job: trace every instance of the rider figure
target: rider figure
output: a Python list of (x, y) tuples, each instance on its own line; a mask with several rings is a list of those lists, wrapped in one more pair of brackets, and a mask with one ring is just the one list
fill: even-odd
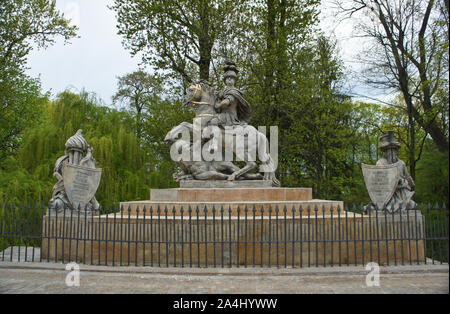
[(211, 121), (211, 124), (215, 124), (224, 126), (247, 125), (251, 117), (251, 109), (250, 105), (243, 96), (242, 92), (235, 87), (235, 84), (237, 80), (237, 75), (239, 72), (236, 67), (235, 63), (231, 61), (227, 61), (224, 70), (224, 77), (223, 77), (226, 87), (223, 91), (218, 94), (219, 101), (215, 105), (215, 109), (218, 113), (216, 120)]

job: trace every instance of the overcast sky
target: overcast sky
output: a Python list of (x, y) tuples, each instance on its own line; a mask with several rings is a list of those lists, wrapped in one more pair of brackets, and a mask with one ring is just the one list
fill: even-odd
[[(110, 0), (57, 0), (56, 3), (58, 8), (79, 27), (79, 38), (71, 40), (71, 44), (65, 45), (60, 41), (45, 50), (34, 50), (30, 55), (28, 64), (31, 69), (27, 72), (35, 77), (40, 75), (44, 91), (50, 91), (54, 95), (68, 88), (77, 91), (84, 89), (90, 92), (94, 92), (107, 104), (111, 104), (111, 98), (116, 89), (117, 76), (137, 70), (140, 59), (131, 57), (128, 51), (123, 48), (121, 42), (121, 37), (117, 35), (116, 20), (113, 12), (106, 7), (114, 1)], [(347, 68), (357, 68), (357, 64), (353, 62), (355, 55), (362, 44), (352, 36), (352, 27), (351, 20), (340, 24), (336, 19), (334, 13), (330, 11), (326, 0), (322, 11), (321, 26), (327, 34), (334, 33), (338, 39), (342, 57)], [(355, 82), (350, 85), (360, 84)]]
[(27, 72), (33, 76), (40, 75), (44, 91), (51, 90), (53, 95), (68, 88), (79, 90), (84, 89), (88, 91), (97, 93), (107, 104), (111, 103), (111, 98), (116, 89), (116, 77), (137, 69), (140, 60), (131, 58), (130, 54), (121, 46), (121, 37), (117, 35), (115, 13), (108, 9), (107, 5), (113, 2), (109, 0), (56, 0), (57, 7), (79, 27), (79, 38), (71, 40), (71, 44), (65, 46), (62, 41), (44, 50), (36, 50), (31, 53), (28, 64), (31, 69)]

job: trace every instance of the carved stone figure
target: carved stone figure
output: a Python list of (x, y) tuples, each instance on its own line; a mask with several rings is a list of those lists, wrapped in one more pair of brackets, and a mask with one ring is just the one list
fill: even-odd
[(231, 126), (232, 125), (246, 125), (250, 121), (251, 115), (251, 108), (249, 103), (245, 99), (242, 92), (235, 87), (238, 71), (235, 64), (228, 60), (224, 70), (224, 81), (227, 87), (222, 91), (218, 95), (220, 102), (216, 102), (215, 109), (219, 111), (218, 118), (218, 124)]
[[(212, 154), (222, 154), (220, 160), (212, 161), (207, 161), (203, 159), (194, 161), (179, 161), (180, 166), (183, 170), (181, 174), (175, 174), (176, 180), (226, 180), (230, 181), (241, 180), (261, 180), (271, 181), (273, 186), (279, 186), (280, 182), (275, 177), (275, 164), (269, 152), (269, 144), (265, 135), (248, 124), (251, 117), (251, 106), (245, 99), (242, 92), (235, 87), (238, 71), (235, 64), (228, 60), (224, 69), (224, 80), (226, 87), (222, 92), (218, 93), (207, 82), (201, 81), (191, 85), (187, 90), (185, 105), (194, 109), (196, 116), (193, 124), (184, 122), (174, 128), (166, 135), (165, 140), (170, 145), (177, 143), (178, 148), (192, 149), (198, 147), (206, 147), (208, 152)], [(193, 142), (185, 143), (177, 142), (180, 134), (194, 134), (194, 124), (201, 129), (201, 138), (194, 137)], [(250, 156), (258, 155), (261, 164), (257, 173), (250, 173), (259, 166)], [(245, 161), (245, 167), (239, 168), (233, 162), (235, 160)], [(223, 152), (231, 152), (237, 158), (230, 160)], [(237, 143), (238, 139), (242, 139), (240, 147)]]
[[(174, 174), (174, 179), (178, 181), (187, 180), (228, 180), (232, 174), (242, 169), (236, 166), (232, 162), (220, 161), (193, 161), (191, 150), (192, 150), (192, 146), (189, 142), (181, 140), (177, 140), (174, 144), (181, 155), (182, 150), (190, 156), (189, 160), (180, 159), (179, 164), (182, 172)], [(262, 180), (263, 176), (259, 174), (253, 174), (247, 173), (242, 175), (241, 179), (254, 180)]]
[(411, 176), (409, 176), (405, 163), (397, 157), (397, 152), (401, 145), (395, 139), (394, 132), (390, 131), (381, 138), (380, 149), (385, 155), (377, 162), (376, 166), (363, 165), (363, 172), (366, 185), (373, 202), (366, 207), (366, 211), (375, 210), (376, 205), (380, 211), (385, 208), (390, 212), (399, 212), (405, 210), (410, 210), (415, 209), (416, 204), (413, 200), (415, 183)]
[(78, 130), (76, 134), (67, 140), (66, 145), (66, 154), (58, 159), (55, 164), (54, 175), (58, 180), (53, 189), (52, 198), (49, 203), (49, 215), (55, 215), (56, 211), (60, 215), (67, 214), (65, 215), (92, 214), (99, 214), (100, 206), (94, 196), (99, 186), (101, 175), (101, 169), (95, 168), (95, 160), (93, 156), (93, 148), (89, 146), (83, 136), (82, 130)]

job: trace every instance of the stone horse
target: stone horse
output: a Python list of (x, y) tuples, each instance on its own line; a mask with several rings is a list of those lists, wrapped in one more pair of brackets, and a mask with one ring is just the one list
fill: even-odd
[[(225, 128), (217, 126), (217, 113), (214, 108), (216, 101), (216, 94), (214, 90), (208, 83), (200, 82), (201, 83), (191, 85), (187, 91), (185, 105), (193, 108), (196, 115), (196, 122), (200, 124), (202, 132), (202, 142), (208, 144), (208, 149), (211, 153), (220, 148), (224, 151), (231, 151), (233, 155), (246, 163), (242, 169), (236, 167), (236, 171), (229, 175), (228, 180), (234, 181), (253, 170), (257, 167), (257, 163), (248, 156), (255, 156), (257, 152), (260, 162), (261, 160), (260, 172), (264, 173), (263, 179), (272, 181), (272, 186), (280, 186), (280, 182), (275, 178), (275, 168), (273, 160), (268, 152), (269, 144), (265, 135), (257, 130), (253, 126), (247, 125)], [(193, 132), (194, 128), (193, 124), (184, 122), (171, 130), (166, 136), (165, 141), (169, 143), (173, 143), (177, 141), (180, 134), (184, 132)], [(245, 139), (243, 147), (236, 147), (236, 138), (240, 137)], [(219, 129), (221, 141), (219, 143), (214, 135)], [(239, 153), (237, 149), (244, 150)]]

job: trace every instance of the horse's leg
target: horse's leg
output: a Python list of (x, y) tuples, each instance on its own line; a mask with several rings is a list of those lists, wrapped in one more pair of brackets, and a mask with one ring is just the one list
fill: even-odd
[(233, 181), (246, 173), (256, 168), (257, 166), (256, 162), (250, 161), (251, 162), (247, 162), (246, 166), (230, 175), (231, 176), (227, 179), (230, 181)]
[(191, 133), (193, 130), (193, 124), (187, 122), (183, 122), (178, 126), (188, 128)]
[(181, 124), (175, 127), (166, 135), (165, 140), (167, 142), (175, 142), (179, 134), (182, 133), (182, 129), (184, 128), (188, 129), (189, 133), (193, 131), (193, 125), (187, 122), (182, 122)]
[(250, 180), (261, 180), (265, 177), (259, 173), (246, 173), (241, 176), (242, 177), (245, 179)]
[[(257, 141), (256, 137), (251, 136), (247, 136), (247, 140), (244, 144), (244, 153), (243, 157), (246, 161), (247, 162), (245, 166), (241, 169), (237, 171), (234, 172), (228, 179), (229, 181), (233, 181), (243, 175), (251, 171), (257, 167), (257, 165), (255, 161), (251, 160), (249, 162), (249, 158), (254, 156), (256, 159), (256, 153)], [(235, 147), (234, 142), (230, 144), (233, 145), (233, 150), (236, 156), (236, 151), (237, 147), (236, 146)], [(250, 154), (249, 152), (250, 149)]]
[[(273, 186), (278, 187), (281, 185), (279, 180), (276, 178), (275, 173), (275, 165), (271, 156), (269, 152), (268, 151), (269, 145), (268, 141), (266, 137), (263, 133), (258, 132), (258, 145), (264, 145), (264, 152), (261, 152), (262, 154), (258, 154), (261, 162), (260, 170), (264, 173), (264, 177), (263, 179), (268, 181), (272, 181)], [(260, 152), (259, 150), (258, 153), (260, 153)]]
[(197, 174), (193, 177), (198, 180), (224, 180), (228, 179), (229, 175), (223, 174), (219, 172), (215, 171), (208, 171)]

